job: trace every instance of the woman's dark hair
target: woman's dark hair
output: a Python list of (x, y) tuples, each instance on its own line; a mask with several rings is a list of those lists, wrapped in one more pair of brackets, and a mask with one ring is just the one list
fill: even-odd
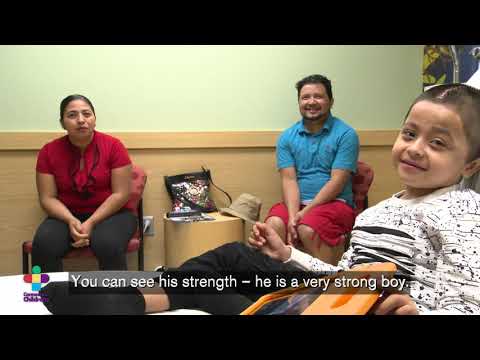
[(417, 97), (409, 109), (405, 118), (406, 119), (414, 105), (421, 101), (426, 101), (451, 107), (457, 112), (461, 119), (469, 148), (468, 162), (472, 161), (480, 157), (480, 90), (464, 84), (458, 83), (447, 84), (435, 86), (429, 89)]
[(331, 82), (329, 79), (322, 75), (314, 74), (316, 75), (311, 75), (304, 78), (296, 83), (297, 94), (299, 99), (301, 90), (305, 85), (310, 84), (322, 84), (325, 88), (328, 96), (331, 101), (333, 97), (332, 93), (332, 89)]
[(93, 105), (90, 100), (86, 97), (82, 95), (77, 94), (73, 94), (68, 96), (61, 101), (60, 108), (60, 122), (63, 128), (63, 116), (66, 108), (70, 102), (77, 100), (81, 100), (87, 103), (92, 110), (95, 116), (95, 110)]

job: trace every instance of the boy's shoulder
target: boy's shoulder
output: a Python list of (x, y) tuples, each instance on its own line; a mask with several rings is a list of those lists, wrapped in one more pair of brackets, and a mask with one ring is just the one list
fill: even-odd
[(374, 219), (378, 219), (378, 215), (383, 217), (389, 214), (399, 213), (398, 203), (395, 198), (395, 195), (391, 196), (391, 197), (381, 201), (374, 205), (367, 208), (359, 214), (358, 218), (357, 218), (356, 222), (368, 221)]
[(449, 190), (438, 195), (427, 196), (426, 198), (420, 201), (403, 201), (398, 196), (401, 192), (393, 195), (386, 199), (381, 201), (375, 205), (366, 209), (362, 214), (369, 215), (379, 211), (384, 212), (387, 210), (391, 210), (392, 212), (405, 211), (410, 208), (416, 208), (426, 212), (430, 210), (437, 212), (441, 212), (446, 211), (452, 214), (472, 213), (480, 215), (480, 194), (469, 188), (463, 188), (460, 186), (454, 186)]
[(471, 214), (480, 215), (480, 194), (469, 188), (463, 188), (458, 186), (450, 191), (432, 200), (435, 206), (453, 215)]

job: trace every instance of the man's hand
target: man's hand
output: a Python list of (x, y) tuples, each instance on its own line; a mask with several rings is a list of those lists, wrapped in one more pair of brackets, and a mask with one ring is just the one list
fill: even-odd
[(285, 261), (290, 258), (291, 250), (283, 241), (273, 228), (268, 225), (268, 224), (257, 222), (253, 227), (252, 231), (248, 240), (249, 244), (253, 247), (258, 249), (262, 252), (270, 257), (281, 261)]
[(289, 220), (287, 228), (287, 245), (293, 245), (293, 241), (297, 239), (298, 235), (297, 228), (300, 222), (306, 213), (307, 206), (305, 208), (297, 212), (294, 216), (289, 218)]
[(287, 226), (287, 245), (293, 245), (294, 241), (298, 238), (298, 234), (296, 228), (295, 218), (294, 217), (290, 217)]
[(296, 213), (294, 217), (294, 225), (297, 226), (299, 225), (299, 223), (305, 215), (308, 210), (308, 207), (306, 207)]
[(377, 303), (372, 310), (372, 313), (376, 315), (418, 315), (418, 310), (416, 306), (411, 297), (407, 294), (394, 293), (388, 295)]

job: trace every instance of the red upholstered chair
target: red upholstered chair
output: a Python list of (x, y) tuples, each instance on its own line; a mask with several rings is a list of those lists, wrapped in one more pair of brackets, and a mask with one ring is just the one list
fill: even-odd
[(352, 179), (352, 189), (353, 193), (354, 201), (356, 208), (354, 209), (355, 217), (368, 207), (368, 192), (374, 178), (374, 173), (372, 168), (367, 164), (358, 160), (357, 165), (357, 171), (354, 175)]
[[(147, 178), (144, 170), (133, 164), (132, 175), (131, 195), (128, 203), (132, 209), (136, 209), (135, 214), (138, 218), (139, 227), (133, 237), (129, 241), (127, 248), (127, 253), (138, 251), (138, 267), (139, 271), (144, 271), (144, 247), (143, 224), (143, 193)], [(22, 244), (22, 265), (24, 274), (28, 274), (30, 271), (29, 259), (32, 249), (32, 241), (27, 241)], [(84, 248), (72, 249), (63, 259), (70, 258), (95, 257), (95, 256), (90, 247), (84, 247)]]
[[(355, 205), (356, 206), (354, 210), (355, 216), (356, 217), (364, 210), (368, 207), (368, 192), (374, 178), (374, 173), (372, 168), (367, 164), (361, 161), (357, 161), (357, 171), (354, 175), (352, 179), (352, 185), (353, 197)], [(345, 247), (345, 251), (347, 250), (350, 244), (350, 238), (351, 234), (350, 233), (346, 235)]]

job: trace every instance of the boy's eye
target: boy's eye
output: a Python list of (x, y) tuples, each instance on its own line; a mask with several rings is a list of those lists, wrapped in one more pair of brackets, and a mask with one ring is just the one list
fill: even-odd
[(438, 147), (444, 147), (446, 146), (445, 142), (444, 142), (440, 139), (434, 139), (430, 142), (434, 145)]
[(402, 132), (402, 134), (404, 138), (409, 138), (407, 139), (413, 138), (415, 137), (415, 133), (411, 130), (407, 129), (403, 129)]

